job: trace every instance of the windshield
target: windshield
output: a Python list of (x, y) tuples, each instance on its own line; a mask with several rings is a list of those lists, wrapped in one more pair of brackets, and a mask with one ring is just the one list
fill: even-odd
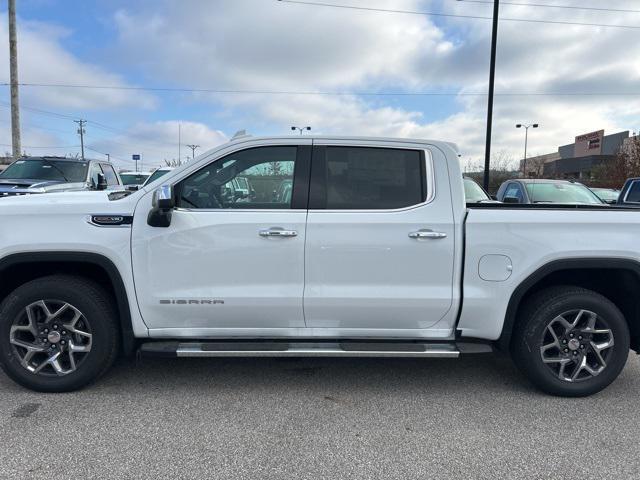
[(605, 201), (617, 201), (620, 192), (618, 190), (593, 188), (593, 191), (599, 198)]
[(475, 203), (486, 200), (491, 200), (488, 196), (480, 186), (473, 180), (468, 178), (464, 178), (463, 180), (465, 196), (467, 203)]
[(570, 183), (553, 183), (535, 182), (526, 184), (528, 194), (532, 203), (552, 203), (575, 204), (602, 204), (602, 202), (593, 192), (583, 185)]
[(84, 182), (87, 177), (88, 162), (41, 159), (32, 159), (28, 160), (18, 160), (12, 164), (0, 174), (0, 179), (24, 179), (57, 181), (76, 182)]
[[(152, 173), (146, 181), (145, 183), (147, 184), (151, 183), (169, 172), (169, 170), (162, 170), (158, 169)], [(124, 182), (124, 179), (121, 173), (121, 176)]]
[(123, 185), (141, 185), (145, 183), (145, 181), (149, 176), (148, 174), (134, 173), (121, 173), (120, 175)]

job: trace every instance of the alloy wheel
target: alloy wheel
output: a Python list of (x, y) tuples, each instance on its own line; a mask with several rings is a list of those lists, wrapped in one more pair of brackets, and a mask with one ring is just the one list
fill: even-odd
[(69, 303), (57, 300), (40, 300), (26, 306), (22, 312), (17, 316), (10, 328), (10, 342), (23, 367), (32, 373), (47, 376), (61, 376), (69, 374), (75, 371), (91, 350), (92, 344), (92, 335), (89, 323), (81, 311)]
[(613, 351), (614, 337), (611, 329), (605, 320), (592, 311), (582, 309), (568, 311), (559, 315), (549, 322), (542, 335), (540, 353), (544, 364), (560, 379), (567, 382), (579, 382), (588, 380), (602, 373), (607, 367), (607, 363)]

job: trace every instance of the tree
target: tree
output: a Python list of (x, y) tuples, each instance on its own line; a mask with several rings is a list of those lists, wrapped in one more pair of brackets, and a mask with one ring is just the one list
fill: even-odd
[(172, 159), (170, 160), (164, 159), (164, 161), (167, 167), (176, 167), (181, 166), (184, 162), (180, 159)]
[[(501, 184), (505, 181), (519, 176), (519, 172), (513, 157), (509, 155), (506, 151), (502, 150), (493, 155), (490, 162), (489, 183), (489, 194), (495, 195)], [(483, 164), (480, 162), (468, 165), (465, 175), (473, 179), (481, 185), (483, 182)]]
[(621, 188), (628, 178), (636, 177), (640, 177), (640, 134), (629, 138), (623, 145), (613, 160), (606, 161), (594, 168), (592, 174), (593, 180), (592, 184), (602, 187), (615, 188)]

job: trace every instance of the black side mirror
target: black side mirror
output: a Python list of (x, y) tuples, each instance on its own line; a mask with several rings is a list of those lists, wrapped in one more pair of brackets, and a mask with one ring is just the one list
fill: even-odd
[(503, 203), (513, 204), (517, 204), (521, 203), (519, 199), (517, 197), (513, 197), (509, 196), (510, 197), (504, 197), (503, 199)]
[(95, 186), (96, 190), (106, 190), (108, 186), (106, 179), (104, 174), (98, 172), (97, 177), (97, 183)]
[(148, 215), (148, 225), (155, 227), (168, 227), (171, 223), (172, 212), (176, 204), (172, 185), (164, 185), (153, 192), (152, 207)]

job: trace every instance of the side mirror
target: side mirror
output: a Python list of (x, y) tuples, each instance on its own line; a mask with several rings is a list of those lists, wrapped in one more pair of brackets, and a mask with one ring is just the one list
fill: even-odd
[(106, 190), (108, 186), (105, 175), (101, 173), (97, 174), (97, 184), (95, 185), (95, 189), (98, 190)]
[(175, 199), (172, 185), (164, 185), (153, 192), (152, 207), (148, 215), (147, 224), (153, 227), (168, 227), (171, 223), (172, 212), (175, 206)]
[(517, 197), (513, 197), (509, 196), (510, 197), (504, 197), (503, 199), (503, 203), (513, 204), (517, 204), (521, 203), (519, 199)]

